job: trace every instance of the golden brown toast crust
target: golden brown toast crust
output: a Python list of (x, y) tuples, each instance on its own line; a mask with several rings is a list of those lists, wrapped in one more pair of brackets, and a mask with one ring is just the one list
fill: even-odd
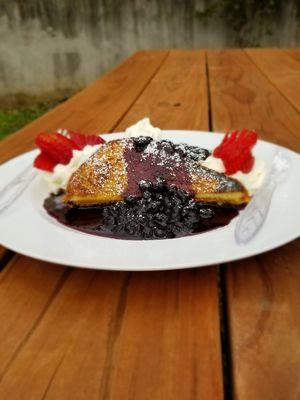
[(71, 202), (75, 204), (86, 205), (98, 204), (114, 202), (122, 200), (122, 194), (127, 184), (126, 169), (123, 157), (124, 143), (119, 140), (114, 140), (102, 145), (97, 152), (76, 170), (71, 177), (68, 183), (64, 200), (66, 202)]
[(199, 201), (227, 203), (237, 205), (249, 202), (250, 198), (247, 191), (242, 184), (235, 179), (229, 177), (222, 173), (220, 173), (199, 165), (192, 170), (191, 177), (192, 186), (195, 194), (195, 200)]

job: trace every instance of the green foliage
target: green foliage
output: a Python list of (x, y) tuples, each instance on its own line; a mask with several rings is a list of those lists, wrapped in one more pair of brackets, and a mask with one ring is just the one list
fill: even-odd
[(58, 103), (46, 103), (38, 105), (33, 107), (16, 109), (8, 110), (0, 110), (0, 140), (21, 128), (30, 122), (36, 119), (55, 106)]

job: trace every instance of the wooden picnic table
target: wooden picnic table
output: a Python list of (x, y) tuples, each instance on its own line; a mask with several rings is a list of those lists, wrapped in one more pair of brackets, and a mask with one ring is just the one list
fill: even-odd
[[(185, 400), (189, 399), (292, 400), (300, 399), (300, 241), (298, 240), (262, 255), (223, 265), (179, 271), (134, 273), (86, 270), (50, 264), (12, 253), (0, 248), (0, 400), (78, 399), (99, 400)], [(212, 130), (217, 132), (246, 127), (258, 129), (261, 138), (283, 145), (296, 151), (300, 151), (300, 50), (269, 49), (199, 50), (169, 50), (139, 51), (115, 69), (64, 103), (0, 143), (0, 162), (33, 148), (35, 136), (41, 131), (51, 132), (61, 127), (92, 133), (119, 131), (148, 115), (155, 126), (168, 129)]]

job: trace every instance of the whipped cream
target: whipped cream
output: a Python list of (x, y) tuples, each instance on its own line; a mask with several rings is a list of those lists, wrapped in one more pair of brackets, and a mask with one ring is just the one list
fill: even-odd
[(149, 118), (144, 118), (139, 121), (135, 124), (127, 128), (125, 132), (125, 136), (128, 137), (133, 137), (146, 136), (150, 137), (154, 140), (156, 141), (160, 140), (161, 136), (161, 130), (158, 128), (153, 126), (151, 123)]
[[(265, 176), (266, 172), (266, 167), (265, 163), (262, 159), (255, 157), (254, 166), (253, 164), (252, 170), (248, 173), (244, 173), (239, 171), (236, 173), (230, 176), (230, 178), (234, 178), (244, 185), (244, 186), (248, 191), (250, 195), (253, 195), (261, 185)], [(222, 159), (213, 157), (214, 156), (209, 156), (206, 160), (201, 162), (201, 165), (214, 170), (220, 173), (225, 173), (225, 168)]]
[(98, 150), (101, 145), (96, 145), (92, 146), (87, 144), (82, 150), (73, 150), (73, 155), (69, 163), (65, 165), (59, 164), (55, 166), (53, 172), (49, 172), (43, 171), (40, 172), (44, 179), (47, 183), (49, 188), (49, 192), (55, 194), (61, 189), (65, 189), (70, 178), (73, 173), (91, 156)]

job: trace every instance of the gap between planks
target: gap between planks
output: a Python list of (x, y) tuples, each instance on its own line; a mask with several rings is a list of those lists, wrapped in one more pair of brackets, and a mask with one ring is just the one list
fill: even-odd
[[(286, 99), (290, 106), (294, 108), (296, 112), (300, 113), (300, 110), (298, 102), (292, 100), (291, 96), (289, 96), (283, 88), (277, 83), (275, 79), (272, 79), (270, 70), (266, 68), (262, 68), (261, 64), (255, 58), (255, 52), (260, 51), (260, 49), (250, 49), (244, 48), (246, 49), (242, 49), (245, 54), (249, 59), (262, 74), (269, 82), (274, 88), (277, 91)], [(299, 78), (298, 82), (295, 86), (295, 88), (300, 85), (300, 62), (294, 58), (289, 54), (282, 49), (276, 49), (283, 54), (287, 59), (289, 59), (294, 66), (298, 63), (297, 67), (298, 71)], [(267, 50), (271, 51), (275, 49), (261, 49), (262, 52)]]
[(7, 249), (0, 245), (0, 272), (3, 271), (3, 270), (13, 257), (15, 253)]
[[(226, 286), (224, 282), (224, 273), (223, 269), (227, 268), (225, 264), (216, 265), (217, 271), (218, 293), (219, 307), (220, 333), (221, 352), (222, 360), (223, 384), (224, 400), (231, 400), (233, 395), (231, 380), (232, 382), (232, 371), (230, 350), (229, 331), (226, 294)], [(208, 60), (208, 54), (206, 51), (205, 56), (205, 65), (207, 84), (208, 111), (208, 115), (209, 131), (213, 131), (213, 126), (211, 102), (210, 80)]]

